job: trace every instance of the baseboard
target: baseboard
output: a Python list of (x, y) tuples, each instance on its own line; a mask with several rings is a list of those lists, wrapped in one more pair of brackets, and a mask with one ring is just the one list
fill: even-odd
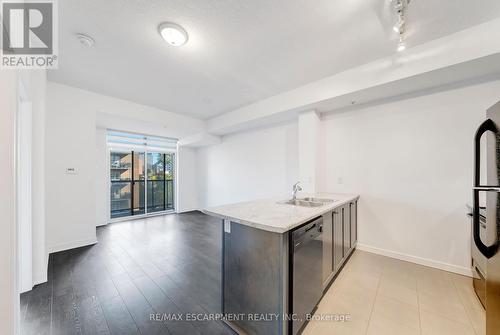
[(112, 219), (109, 220), (105, 225), (114, 223), (130, 221), (148, 219), (152, 218), (167, 215), (174, 214), (178, 213), (174, 210), (166, 210), (168, 211), (164, 211), (147, 214), (129, 216)]
[(192, 209), (188, 209), (178, 210), (177, 213), (179, 214), (191, 212), (197, 211), (201, 211), (200, 210), (199, 208), (190, 208)]
[(397, 259), (400, 260), (409, 262), (438, 269), (462, 275), (472, 277), (472, 269), (429, 259), (410, 255), (371, 246), (360, 243), (357, 244), (357, 249), (368, 252)]
[(49, 247), (49, 253), (53, 253), (67, 250), (86, 246), (92, 245), (97, 243), (97, 239), (93, 239), (83, 240), (70, 242), (57, 245)]

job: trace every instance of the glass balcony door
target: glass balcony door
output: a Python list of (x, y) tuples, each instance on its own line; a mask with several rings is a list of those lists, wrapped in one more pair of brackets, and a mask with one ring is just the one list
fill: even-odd
[(116, 218), (134, 215), (145, 214), (145, 152), (123, 151), (113, 151), (110, 155), (110, 161), (111, 197), (110, 201), (111, 207), (111, 218)]
[(165, 211), (174, 210), (174, 177), (175, 153), (147, 152), (124, 151), (111, 151), (110, 155), (111, 199), (111, 219)]
[(147, 188), (147, 210), (149, 213), (174, 209), (174, 167), (175, 157), (173, 153), (147, 152), (147, 169), (148, 173), (147, 180), (148, 185)]

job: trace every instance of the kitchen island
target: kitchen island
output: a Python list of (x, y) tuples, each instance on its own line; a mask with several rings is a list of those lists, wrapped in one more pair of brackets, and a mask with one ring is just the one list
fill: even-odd
[(306, 197), (302, 195), (297, 201), (269, 200), (261, 200), (227, 205), (203, 210), (207, 214), (221, 218), (222, 248), (222, 313), (225, 317), (224, 321), (240, 334), (298, 334), (306, 324), (307, 315), (313, 312), (323, 293), (336, 276), (355, 248), (357, 240), (357, 207), (358, 195), (335, 194), (316, 194)]

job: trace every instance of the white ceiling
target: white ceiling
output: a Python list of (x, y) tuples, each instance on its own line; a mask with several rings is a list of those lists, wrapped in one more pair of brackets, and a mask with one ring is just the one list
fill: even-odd
[[(395, 19), (389, 0), (151, 0), (134, 1), (127, 0), (59, 0), (60, 51), (59, 69), (50, 71), (49, 80), (199, 118), (206, 119), (235, 109), (262, 99), (394, 53), (397, 37), (391, 28)], [(408, 12), (408, 47), (423, 43), (495, 18), (500, 17), (500, 0), (412, 0)], [(170, 21), (180, 24), (189, 32), (189, 43), (179, 48), (171, 47), (163, 41), (157, 31), (158, 23)], [(83, 48), (73, 35), (80, 32), (91, 35), (97, 41), (93, 48)]]

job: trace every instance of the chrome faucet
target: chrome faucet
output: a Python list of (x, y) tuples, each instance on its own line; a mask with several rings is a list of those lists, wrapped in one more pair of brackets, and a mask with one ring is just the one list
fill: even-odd
[(293, 185), (292, 199), (295, 200), (296, 200), (296, 195), (298, 191), (302, 191), (302, 187), (298, 184), (300, 184), (300, 181), (299, 181)]

